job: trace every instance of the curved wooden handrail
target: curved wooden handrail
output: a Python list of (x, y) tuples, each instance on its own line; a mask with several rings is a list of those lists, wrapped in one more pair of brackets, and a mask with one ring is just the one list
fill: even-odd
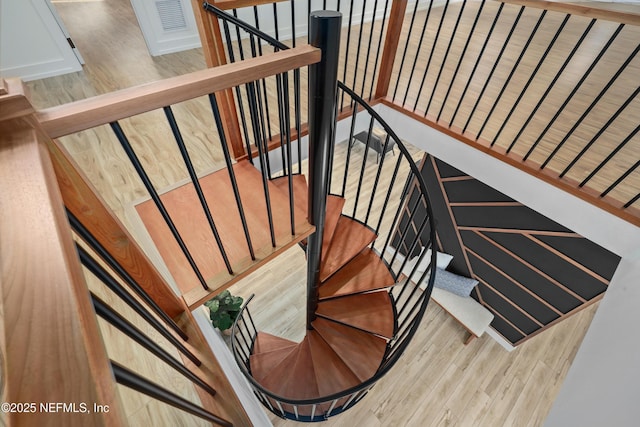
[(566, 3), (543, 0), (497, 0), (504, 3), (554, 11), (596, 19), (600, 19), (620, 23), (632, 25), (640, 25), (640, 13), (633, 13), (610, 10), (595, 7), (584, 4)]
[(130, 88), (38, 111), (36, 117), (51, 139), (56, 138), (102, 125), (121, 119), (223, 90), (311, 64), (320, 61), (320, 50), (308, 45), (298, 47), (269, 54), (239, 62), (228, 64)]

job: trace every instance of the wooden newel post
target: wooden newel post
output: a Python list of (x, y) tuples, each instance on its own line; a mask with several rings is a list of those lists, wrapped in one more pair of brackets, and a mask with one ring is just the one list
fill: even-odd
[(380, 71), (378, 77), (374, 99), (378, 99), (386, 97), (388, 92), (394, 61), (396, 56), (407, 6), (408, 0), (393, 0), (385, 40), (384, 48), (380, 64)]
[(340, 35), (342, 17), (341, 13), (333, 11), (316, 11), (309, 16), (309, 44), (322, 50), (322, 61), (309, 66), (309, 130), (308, 213), (310, 223), (316, 226), (316, 232), (308, 237), (307, 253), (307, 328), (311, 328), (311, 323), (315, 318), (315, 312), (317, 308), (322, 246), (326, 209), (326, 201), (329, 190), (329, 184), (334, 147), (335, 112)]

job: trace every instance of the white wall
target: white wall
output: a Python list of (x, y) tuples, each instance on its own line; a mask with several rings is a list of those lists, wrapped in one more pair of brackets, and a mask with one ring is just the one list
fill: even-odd
[(618, 427), (637, 426), (640, 419), (640, 344), (638, 328), (640, 324), (640, 228), (609, 214), (534, 177), (395, 111), (383, 105), (375, 106), (401, 138), (445, 161), (602, 246), (621, 256), (622, 260), (600, 305), (546, 422), (546, 427), (564, 427), (571, 426), (590, 427), (613, 426)]
[(56, 21), (44, 0), (1, 0), (0, 5), (0, 76), (4, 78), (11, 77), (20, 77), (24, 80), (33, 80), (71, 72), (80, 71), (82, 68)]

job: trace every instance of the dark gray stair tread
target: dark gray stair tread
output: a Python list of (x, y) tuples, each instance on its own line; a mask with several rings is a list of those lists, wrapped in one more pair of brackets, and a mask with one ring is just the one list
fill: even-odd
[(392, 286), (395, 282), (384, 261), (380, 259), (375, 252), (368, 248), (363, 251), (320, 286), (319, 295), (321, 300), (334, 297), (348, 295), (382, 289)]

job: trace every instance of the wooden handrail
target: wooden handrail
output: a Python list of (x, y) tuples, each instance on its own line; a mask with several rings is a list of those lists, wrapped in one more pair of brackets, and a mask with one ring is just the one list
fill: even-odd
[(222, 90), (318, 62), (321, 55), (320, 50), (308, 45), (281, 51), (242, 61), (142, 85), (42, 110), (37, 113), (36, 117), (50, 138), (56, 138), (109, 123), (118, 120)]
[(541, 0), (496, 0), (507, 4), (511, 4), (553, 11), (563, 12), (569, 14), (581, 16), (594, 19), (600, 19), (620, 23), (634, 25), (640, 25), (640, 14), (609, 10), (593, 7), (583, 3), (579, 4), (573, 3), (566, 3)]
[(209, 2), (222, 10), (226, 10), (237, 9), (246, 7), (257, 6), (265, 4), (271, 4), (286, 1), (288, 0), (216, 0), (218, 1), (213, 0)]
[[(0, 204), (2, 208), (0, 216), (0, 281), (4, 327), (2, 331), (6, 346), (6, 393), (4, 402), (30, 404), (26, 409), (8, 414), (9, 425), (119, 426), (123, 424), (120, 402), (81, 268), (78, 261), (52, 165), (45, 146), (47, 139), (29, 113), (22, 116), (0, 121)], [(4, 100), (12, 104), (19, 95), (10, 93), (0, 97), (0, 110), (4, 111)], [(56, 403), (75, 404), (80, 413), (56, 407)], [(93, 411), (93, 404), (108, 405), (109, 413)], [(44, 410), (51, 404), (54, 414)], [(84, 412), (81, 403), (88, 406)]]

